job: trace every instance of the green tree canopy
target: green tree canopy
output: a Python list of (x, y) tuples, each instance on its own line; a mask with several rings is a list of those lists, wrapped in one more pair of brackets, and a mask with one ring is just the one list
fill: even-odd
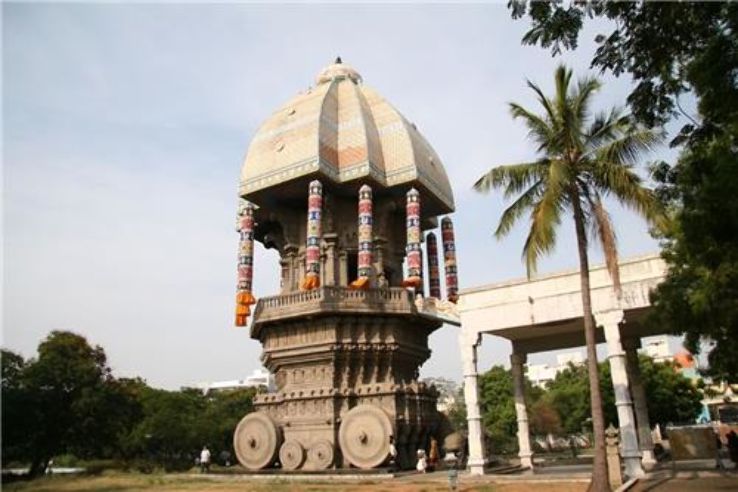
[[(513, 19), (528, 17), (532, 26), (522, 39), (522, 44), (537, 45), (549, 49), (554, 56), (565, 50), (576, 49), (581, 30), (587, 18), (600, 17), (614, 21), (607, 25), (610, 31), (599, 33), (595, 38), (597, 46), (591, 61), (592, 67), (617, 76), (624, 73), (631, 75), (635, 86), (627, 99), (633, 115), (647, 126), (660, 126), (679, 113), (685, 114), (680, 106), (680, 96), (697, 89), (704, 124), (699, 126), (704, 130), (723, 121), (734, 120), (738, 105), (735, 76), (731, 74), (738, 66), (738, 39), (735, 34), (738, 26), (738, 5), (726, 2), (703, 3), (665, 2), (619, 2), (603, 0), (577, 3), (566, 3), (558, 0), (549, 2), (509, 1)], [(688, 135), (697, 128), (693, 125), (684, 129)]]
[(41, 473), (51, 457), (63, 453), (72, 453), (81, 457), (108, 457), (114, 452), (119, 435), (129, 427), (138, 414), (137, 402), (127, 389), (126, 385), (113, 379), (103, 348), (90, 346), (84, 337), (70, 332), (54, 331), (38, 346), (38, 357), (26, 362), (14, 355), (3, 352), (3, 428), (12, 430), (3, 437), (3, 451), (8, 450), (13, 458), (31, 462), (31, 474)]
[[(680, 374), (672, 363), (656, 363), (649, 357), (641, 355), (638, 360), (647, 397), (650, 425), (674, 423), (693, 423), (700, 411), (702, 395), (699, 389), (691, 381)], [(587, 421), (590, 413), (586, 367), (571, 365), (557, 374), (556, 378), (547, 385), (547, 395), (553, 406), (561, 417), (563, 430), (567, 433), (581, 432)], [(605, 362), (599, 364), (604, 415), (606, 422), (615, 425), (619, 423), (609, 364)]]

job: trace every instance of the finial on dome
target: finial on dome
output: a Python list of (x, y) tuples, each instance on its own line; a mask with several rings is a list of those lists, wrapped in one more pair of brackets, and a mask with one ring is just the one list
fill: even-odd
[(319, 85), (323, 83), (329, 82), (334, 79), (348, 79), (357, 84), (362, 81), (361, 75), (352, 67), (349, 64), (343, 63), (342, 59), (339, 55), (332, 64), (326, 67), (320, 72), (316, 78), (316, 83)]

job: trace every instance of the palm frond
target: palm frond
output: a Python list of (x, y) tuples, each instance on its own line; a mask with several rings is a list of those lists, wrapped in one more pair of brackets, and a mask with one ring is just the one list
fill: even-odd
[(624, 116), (620, 108), (612, 108), (609, 113), (601, 112), (596, 115), (587, 131), (584, 145), (585, 153), (592, 154), (604, 144), (617, 139), (627, 131), (627, 126), (629, 121), (628, 117)]
[(509, 103), (511, 113), (514, 119), (523, 119), (528, 129), (528, 137), (538, 143), (537, 151), (541, 151), (545, 149), (553, 136), (551, 125), (542, 118), (519, 105), (515, 103)]
[(550, 121), (554, 121), (556, 118), (556, 114), (553, 108), (552, 103), (543, 93), (541, 89), (534, 83), (529, 80), (526, 80), (527, 86), (535, 92), (538, 97), (539, 102), (544, 108)]
[(583, 194), (587, 202), (588, 216), (590, 220), (590, 226), (592, 238), (598, 240), (601, 246), (605, 259), (606, 266), (613, 283), (615, 294), (620, 299), (622, 295), (621, 283), (618, 260), (617, 239), (610, 215), (604, 207), (599, 193), (595, 190), (591, 192), (588, 190)]
[(515, 200), (511, 205), (504, 210), (495, 233), (496, 238), (500, 239), (509, 233), (514, 225), (527, 210), (531, 209), (540, 197), (542, 180), (539, 180), (532, 186)]
[(555, 72), (555, 103), (556, 113), (560, 116), (569, 109), (569, 101), (568, 99), (569, 87), (572, 75), (572, 71), (568, 69), (565, 65), (561, 64), (557, 68)]
[(633, 171), (632, 167), (616, 162), (602, 160), (593, 162), (591, 168), (591, 174), (592, 182), (600, 194), (613, 194), (620, 203), (635, 211), (653, 225), (663, 227), (666, 223), (666, 217), (664, 208), (654, 192), (643, 185), (641, 177)]
[(569, 185), (569, 170), (564, 161), (551, 161), (544, 181), (541, 185), (542, 191), (540, 199), (533, 205), (531, 213), (531, 226), (523, 250), (523, 255), (526, 265), (527, 273), (529, 277), (537, 270), (537, 262), (539, 257), (553, 250), (556, 242), (556, 229), (561, 222), (561, 213), (567, 205), (567, 197), (565, 191)]
[(516, 195), (529, 187), (544, 175), (548, 166), (548, 159), (542, 159), (537, 161), (507, 165), (497, 166), (486, 173), (474, 183), (473, 188), (477, 191), (484, 193), (488, 192), (494, 188), (503, 188), (505, 198)]
[(593, 94), (601, 88), (601, 84), (599, 80), (593, 77), (586, 77), (579, 80), (576, 92), (572, 97), (572, 111), (576, 116), (577, 120), (582, 123), (588, 119), (589, 113), (589, 107)]
[(619, 138), (610, 142), (599, 146), (591, 151), (592, 160), (634, 165), (645, 154), (653, 150), (653, 148), (663, 140), (663, 135), (661, 132), (645, 129), (632, 129)]

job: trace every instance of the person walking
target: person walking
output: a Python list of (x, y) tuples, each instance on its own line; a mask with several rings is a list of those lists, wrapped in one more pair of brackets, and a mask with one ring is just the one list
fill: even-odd
[(200, 469), (201, 473), (208, 473), (209, 471), (211, 456), (211, 454), (207, 446), (204, 446), (200, 454)]

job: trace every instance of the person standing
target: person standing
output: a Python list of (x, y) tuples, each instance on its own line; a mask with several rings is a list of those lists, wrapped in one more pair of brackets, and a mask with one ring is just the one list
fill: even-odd
[(201, 452), (200, 457), (200, 469), (201, 473), (208, 473), (209, 471), (211, 456), (211, 454), (207, 446), (204, 446)]
[(434, 471), (438, 465), (439, 459), (439, 453), (438, 442), (435, 437), (431, 437), (430, 449), (429, 458), (429, 471)]
[(396, 469), (397, 467), (396, 458), (397, 460), (397, 451), (396, 447), (394, 443), (394, 438), (393, 436), (389, 436), (389, 449), (390, 465), (391, 469)]
[(426, 455), (424, 450), (418, 450), (417, 453), (417, 461), (416, 470), (421, 473), (426, 473), (427, 467), (427, 460)]
[(730, 459), (738, 468), (738, 435), (735, 431), (731, 429), (726, 436), (727, 446)]

